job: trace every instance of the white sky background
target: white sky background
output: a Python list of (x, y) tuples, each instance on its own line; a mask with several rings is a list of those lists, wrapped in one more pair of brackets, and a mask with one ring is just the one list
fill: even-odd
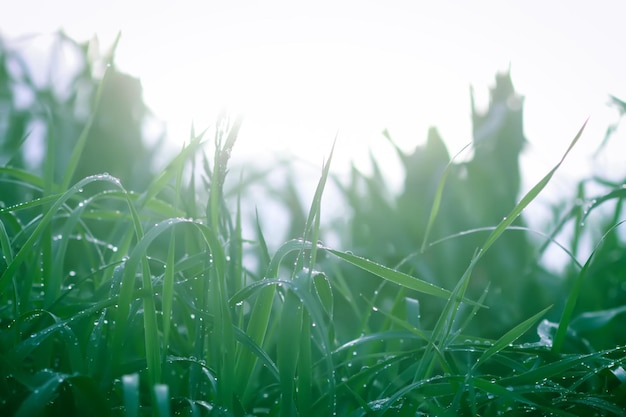
[(103, 46), (110, 45), (119, 29), (123, 33), (115, 61), (122, 70), (142, 78), (145, 100), (157, 115), (167, 121), (172, 142), (188, 140), (192, 120), (199, 130), (212, 124), (221, 108), (245, 113), (246, 119), (233, 157), (265, 159), (278, 154), (294, 153), (312, 163), (317, 173), (338, 132), (338, 140), (334, 170), (345, 171), (351, 158), (364, 167), (371, 148), (391, 176), (400, 173), (397, 161), (381, 133), (384, 128), (407, 151), (425, 140), (428, 126), (437, 126), (453, 154), (471, 140), (469, 86), (473, 84), (479, 103), (486, 104), (487, 92), (497, 71), (511, 67), (515, 88), (525, 96), (525, 131), (530, 142), (525, 161), (527, 182), (538, 180), (558, 159), (587, 117), (591, 118), (581, 144), (574, 151), (553, 186), (570, 195), (568, 179), (594, 172), (611, 172), (617, 179), (626, 174), (623, 133), (612, 140), (610, 150), (592, 165), (588, 158), (601, 142), (608, 124), (615, 121), (618, 113), (606, 106), (609, 93), (626, 100), (626, 60), (623, 28), (626, 23), (626, 1), (435, 1), (320, 1), (306, 5), (302, 2), (204, 1), (18, 1), (0, 0), (0, 32), (7, 37), (36, 33), (50, 33), (62, 27), (73, 38), (86, 41), (96, 32)]

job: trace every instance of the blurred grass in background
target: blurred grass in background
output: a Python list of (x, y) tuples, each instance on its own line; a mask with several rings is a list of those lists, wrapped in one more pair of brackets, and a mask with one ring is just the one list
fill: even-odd
[[(515, 92), (510, 74), (498, 74), (485, 112), (472, 108), (473, 141), (463, 162), (451, 155), (435, 128), (429, 130), (427, 142), (410, 154), (401, 151), (387, 134), (405, 169), (404, 190), (397, 195), (388, 190), (384, 170), (373, 158), (373, 172), (367, 175), (354, 168), (348, 180), (332, 177), (331, 150), (310, 203), (303, 203), (296, 176), (281, 189), (268, 184), (268, 196), (284, 204), (289, 213), (286, 242), (270, 253), (261, 220), (253, 219), (253, 229), (243, 229), (247, 183), (226, 182), (228, 164), (242, 120), (223, 118), (205, 132), (192, 132), (187, 144), (161, 168), (155, 168), (159, 142), (148, 145), (143, 131), (150, 114), (142, 99), (140, 81), (116, 70), (113, 50), (101, 57), (90, 56), (90, 45), (76, 43), (59, 33), (57, 47), (80, 58), (67, 90), (37, 83), (18, 53), (0, 43), (0, 404), (2, 415), (191, 415), (546, 415), (624, 415), (626, 392), (623, 315), (626, 310), (625, 249), (621, 233), (623, 184), (592, 177), (579, 182), (578, 197), (543, 230), (529, 230), (520, 215), (551, 179), (560, 163), (524, 196), (519, 195), (519, 154), (524, 150), (523, 98)], [(567, 225), (574, 230), (570, 242), (560, 242), (572, 259), (561, 276), (545, 270), (538, 259)], [(321, 213), (323, 192), (330, 181), (338, 187), (350, 214), (344, 219)], [(593, 254), (579, 263), (576, 258), (582, 238), (594, 241)], [(330, 232), (340, 239), (335, 249), (321, 243)], [(600, 195), (588, 195), (589, 186), (606, 190)], [(614, 98), (613, 103), (626, 113), (624, 102)]]

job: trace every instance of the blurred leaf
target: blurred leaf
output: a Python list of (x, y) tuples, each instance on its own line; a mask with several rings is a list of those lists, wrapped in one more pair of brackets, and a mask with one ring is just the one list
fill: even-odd
[(124, 415), (127, 417), (138, 417), (139, 415), (140, 400), (139, 387), (139, 375), (135, 373), (136, 374), (124, 375), (122, 378), (122, 383), (124, 403)]
[(577, 332), (581, 332), (597, 330), (605, 326), (619, 315), (626, 312), (626, 306), (624, 306), (606, 310), (582, 313), (571, 321), (570, 327)]
[(153, 388), (155, 401), (156, 403), (154, 406), (156, 413), (156, 417), (170, 417), (170, 398), (169, 389), (168, 385), (162, 384), (156, 384)]
[(20, 406), (15, 415), (15, 417), (29, 417), (42, 415), (46, 407), (55, 399), (57, 390), (68, 375), (60, 373), (47, 371), (39, 371), (38, 376), (41, 377), (45, 377), (45, 382), (34, 390), (30, 394)]

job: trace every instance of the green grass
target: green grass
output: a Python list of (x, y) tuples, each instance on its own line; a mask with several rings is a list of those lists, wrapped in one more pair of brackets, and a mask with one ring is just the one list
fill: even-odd
[[(0, 189), (5, 200), (0, 216), (0, 414), (20, 416), (56, 415), (129, 416), (270, 416), (559, 415), (625, 415), (626, 399), (626, 342), (619, 324), (626, 310), (620, 288), (624, 242), (620, 239), (622, 184), (593, 180), (607, 189), (603, 196), (587, 198), (583, 182), (571, 210), (558, 211), (552, 232), (539, 234), (548, 243), (535, 246), (536, 260), (567, 224), (572, 225), (571, 261), (562, 278), (557, 297), (548, 280), (534, 283), (533, 291), (551, 302), (525, 305), (507, 326), (489, 326), (491, 317), (507, 314), (493, 296), (496, 284), (478, 285), (491, 253), (502, 254), (499, 244), (509, 234), (531, 231), (515, 221), (547, 185), (583, 132), (583, 125), (557, 165), (513, 206), (501, 222), (442, 237), (439, 221), (446, 220), (446, 192), (454, 183), (454, 165), (449, 160), (442, 168), (422, 224), (424, 232), (415, 245), (387, 254), (384, 240), (352, 240), (354, 252), (321, 244), (325, 232), (322, 196), (331, 176), (331, 149), (298, 236), (270, 252), (259, 218), (253, 230), (244, 230), (245, 186), (234, 197), (226, 191), (228, 164), (242, 120), (221, 120), (210, 130), (196, 134), (142, 190), (129, 190), (121, 179), (104, 173), (73, 180), (80, 152), (75, 151), (64, 175), (55, 176), (58, 141), (48, 140), (42, 172), (36, 174), (8, 161), (0, 170)], [(397, 242), (403, 239), (404, 218), (388, 216), (393, 207), (380, 192), (382, 172), (374, 170), (373, 178), (353, 171), (353, 181), (366, 183), (366, 188), (343, 186), (344, 197), (351, 202), (354, 222), (373, 222), (381, 216)], [(447, 244), (461, 244), (469, 234), (480, 242), (467, 257), (457, 260), (464, 267), (457, 276), (439, 276), (422, 260)], [(596, 212), (595, 248), (583, 263), (574, 258)], [(84, 146), (91, 122), (82, 131), (76, 150)], [(504, 302), (527, 304), (524, 294)], [(609, 216), (599, 210), (615, 203)], [(517, 291), (519, 283), (511, 283), (506, 290)]]
[[(564, 351), (574, 303), (591, 258), (575, 280), (556, 332), (540, 342), (515, 344), (544, 318), (547, 308), (522, 321), (495, 340), (465, 333), (466, 323), (485, 301), (466, 299), (465, 292), (475, 263), (505, 229), (509, 220), (494, 228), (454, 290), (448, 290), (351, 253), (310, 243), (319, 239), (322, 191), (330, 168), (326, 163), (301, 239), (286, 242), (274, 255), (268, 254), (260, 228), (256, 239), (244, 238), (239, 211), (229, 214), (220, 189), (206, 193), (204, 210), (189, 177), (183, 181), (182, 168), (206, 142), (198, 135), (143, 193), (128, 192), (116, 178), (106, 175), (87, 177), (67, 189), (53, 183), (47, 195), (40, 180), (5, 166), (5, 179), (13, 174), (22, 187), (41, 190), (41, 198), (1, 209), (0, 236), (3, 258), (0, 280), (2, 299), (2, 407), (5, 413), (26, 416), (69, 412), (79, 415), (332, 415), (412, 415), (419, 413), (439, 415), (515, 413), (577, 415), (582, 411), (620, 416), (625, 382), (623, 374), (624, 349), (619, 346), (592, 352)], [(347, 296), (332, 270), (341, 261), (377, 276), (401, 295), (405, 290), (447, 300), (433, 329), (416, 326), (420, 303), (401, 298), (388, 311), (370, 299), (371, 310), (361, 312), (360, 336), (353, 338), (341, 333), (341, 317), (334, 312), (336, 302)], [(223, 128), (217, 136), (214, 162), (226, 161), (232, 139), (222, 140), (228, 132)], [(247, 269), (243, 261), (246, 249), (260, 248), (259, 273)], [(212, 190), (223, 185), (224, 165), (202, 175)], [(548, 181), (543, 179), (512, 212), (518, 215)], [(207, 212), (206, 218), (188, 218), (188, 212)], [(105, 183), (106, 188), (89, 193), (95, 183)], [(385, 318), (372, 328), (374, 316)], [(344, 284), (350, 285), (350, 276), (343, 276)]]

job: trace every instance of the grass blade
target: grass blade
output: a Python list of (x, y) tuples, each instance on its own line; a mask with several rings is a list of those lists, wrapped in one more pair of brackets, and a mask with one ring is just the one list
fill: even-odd
[(139, 374), (131, 374), (129, 375), (124, 375), (122, 378), (122, 382), (124, 405), (124, 415), (127, 417), (138, 417), (139, 415), (140, 400), (139, 395)]
[(498, 238), (517, 218), (526, 207), (534, 200), (550, 181), (555, 173), (562, 164), (569, 153), (579, 140), (586, 126), (587, 122), (586, 120), (557, 164), (528, 192), (505, 218), (498, 224), (496, 228), (489, 236), (486, 241), (482, 246), (479, 256), (485, 253)]
[(108, 72), (113, 60), (113, 55), (121, 37), (121, 32), (118, 32), (112, 48), (110, 59), (103, 77), (98, 86), (95, 97), (94, 107), (87, 122), (84, 127), (73, 149), (61, 183), (61, 190), (63, 191), (67, 189), (72, 180), (85, 146), (89, 133), (94, 122), (99, 108), (103, 89), (106, 83)]
[(559, 324), (558, 328), (554, 337), (552, 351), (556, 353), (560, 352), (565, 340), (567, 334), (567, 330), (573, 317), (575, 307), (579, 297), (583, 279), (584, 279), (595, 256), (595, 255), (607, 236), (623, 223), (626, 223), (626, 219), (613, 226), (605, 233), (600, 241), (596, 246), (580, 271), (575, 278), (569, 293)]
[(476, 367), (485, 362), (491, 357), (504, 349), (528, 331), (552, 306), (549, 306), (538, 313), (527, 319), (510, 330), (501, 337), (478, 358), (474, 366)]
[(471, 143), (464, 146), (448, 163), (442, 174), (438, 184), (434, 200), (430, 212), (428, 221), (420, 249), (421, 254), (425, 251), (429, 236), (436, 219), (440, 206), (447, 177), (454, 166), (454, 160), (471, 145)]
[[(388, 281), (409, 289), (445, 299), (449, 299), (453, 293), (435, 285), (412, 276), (395, 270), (369, 260), (355, 255), (351, 253), (325, 248), (329, 252), (342, 259), (362, 269), (380, 277)], [(462, 301), (472, 305), (476, 304), (473, 300), (462, 299)]]
[(79, 192), (84, 186), (97, 181), (103, 181), (108, 182), (125, 191), (120, 184), (119, 180), (109, 175), (103, 174), (88, 177), (80, 181), (56, 199), (42, 218), (33, 232), (29, 237), (8, 267), (0, 276), (0, 294), (2, 294), (9, 283), (10, 278), (14, 276), (21, 265), (32, 252), (41, 235), (42, 235), (62, 205), (69, 199)]

